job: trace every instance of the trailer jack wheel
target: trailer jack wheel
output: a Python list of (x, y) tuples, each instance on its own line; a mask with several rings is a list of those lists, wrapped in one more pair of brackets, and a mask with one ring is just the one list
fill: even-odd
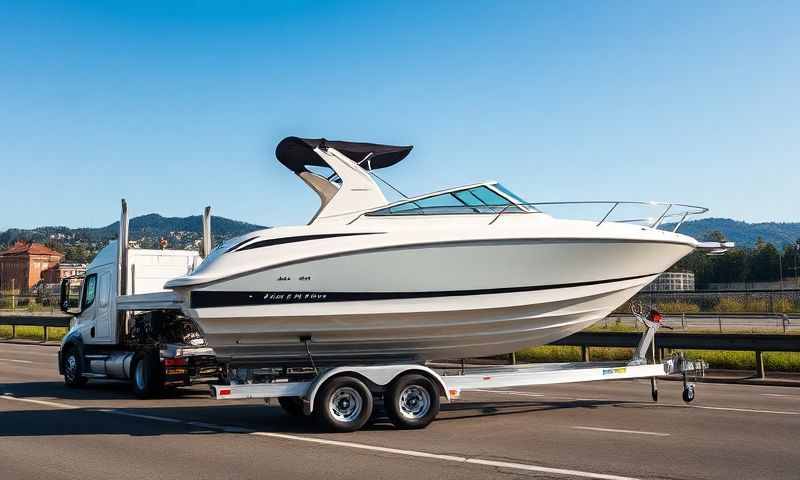
[(688, 403), (692, 402), (695, 396), (695, 387), (693, 384), (690, 384), (686, 385), (683, 391), (682, 397), (684, 401)]
[(658, 402), (658, 390), (657, 381), (655, 377), (651, 377), (651, 395), (652, 399), (654, 402)]

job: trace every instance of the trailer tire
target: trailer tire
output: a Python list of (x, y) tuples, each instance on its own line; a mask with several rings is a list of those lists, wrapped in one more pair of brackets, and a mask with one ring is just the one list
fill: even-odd
[(359, 379), (347, 376), (338, 376), (326, 381), (322, 386), (316, 398), (315, 405), (315, 411), (316, 417), (323, 427), (336, 432), (350, 432), (358, 430), (365, 425), (372, 415), (373, 407), (373, 397), (367, 386)]
[(396, 379), (389, 388), (384, 402), (387, 415), (392, 423), (399, 428), (406, 429), (421, 429), (426, 427), (432, 422), (439, 412), (440, 404), (439, 392), (433, 382), (425, 376), (417, 374), (405, 374)]
[(278, 400), (279, 404), (287, 415), (295, 417), (303, 416), (304, 414), (302, 399), (298, 397), (279, 397)]
[(83, 370), (83, 360), (79, 350), (74, 347), (68, 349), (65, 353), (62, 366), (64, 374), (64, 381), (66, 386), (72, 388), (79, 388), (85, 386), (88, 380), (86, 377), (82, 376)]
[(160, 364), (156, 359), (154, 355), (146, 352), (139, 352), (135, 355), (131, 370), (131, 381), (133, 392), (138, 398), (143, 399), (155, 397), (162, 392), (163, 387)]

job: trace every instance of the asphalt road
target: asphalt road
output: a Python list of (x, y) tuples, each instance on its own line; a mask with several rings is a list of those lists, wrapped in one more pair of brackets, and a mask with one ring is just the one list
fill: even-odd
[(800, 478), (800, 388), (710, 384), (699, 384), (696, 401), (687, 408), (680, 399), (680, 383), (660, 381), (661, 402), (651, 403), (648, 381), (622, 381), (524, 388), (501, 391), (468, 393), (457, 403), (444, 406), (438, 420), (422, 431), (399, 431), (381, 422), (354, 434), (321, 434), (310, 420), (286, 417), (279, 408), (266, 406), (260, 401), (213, 401), (200, 386), (166, 398), (145, 401), (134, 399), (122, 383), (96, 382), (81, 390), (66, 389), (58, 376), (55, 363), (56, 347), (0, 343), (0, 477), (4, 480), (82, 478), (214, 478), (461, 478), (597, 478), (615, 480), (627, 478), (711, 479), (748, 478)]

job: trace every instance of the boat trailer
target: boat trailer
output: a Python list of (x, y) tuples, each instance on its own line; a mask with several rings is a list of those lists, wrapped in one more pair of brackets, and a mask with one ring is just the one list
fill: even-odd
[[(633, 305), (632, 312), (646, 327), (631, 360), (626, 362), (580, 362), (507, 365), (487, 367), (438, 367), (431, 364), (344, 365), (326, 369), (247, 369), (246, 375), (230, 377), (229, 385), (210, 385), (210, 396), (220, 400), (243, 399), (275, 399), (290, 415), (314, 415), (333, 431), (352, 431), (361, 428), (371, 417), (374, 398), (381, 398), (390, 420), (400, 428), (425, 428), (439, 411), (439, 398), (444, 397), (449, 402), (459, 399), (464, 391), (622, 379), (651, 378), (651, 399), (658, 401), (657, 377), (679, 374), (683, 377), (683, 400), (690, 403), (695, 397), (694, 377), (703, 377), (707, 364), (702, 360), (689, 360), (680, 352), (660, 362), (655, 361), (654, 336), (661, 324), (661, 314), (652, 308), (646, 315), (641, 305)], [(652, 362), (647, 360), (647, 350), (652, 350)]]

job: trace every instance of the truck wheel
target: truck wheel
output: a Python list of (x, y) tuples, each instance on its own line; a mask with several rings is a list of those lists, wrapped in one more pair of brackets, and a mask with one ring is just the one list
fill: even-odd
[(81, 356), (76, 348), (71, 348), (67, 351), (63, 361), (63, 367), (65, 386), (72, 388), (77, 388), (86, 385), (88, 379), (82, 376), (83, 364)]
[(279, 397), (278, 401), (280, 405), (286, 414), (290, 416), (303, 416), (304, 414), (302, 400), (297, 397)]
[(322, 387), (316, 396), (315, 409), (317, 417), (324, 427), (336, 432), (351, 432), (359, 429), (370, 419), (373, 408), (373, 398), (371, 393), (364, 383), (354, 377), (341, 376), (328, 380)]
[(440, 405), (439, 393), (431, 380), (424, 376), (416, 374), (407, 374), (401, 376), (393, 383), (388, 392), (384, 402), (387, 415), (393, 424), (400, 428), (409, 429), (419, 429), (424, 428), (433, 421), (439, 411)]
[(135, 355), (132, 370), (132, 386), (134, 394), (141, 399), (151, 398), (158, 395), (162, 390), (163, 386), (161, 380), (160, 364), (155, 359), (154, 355), (140, 352)]

